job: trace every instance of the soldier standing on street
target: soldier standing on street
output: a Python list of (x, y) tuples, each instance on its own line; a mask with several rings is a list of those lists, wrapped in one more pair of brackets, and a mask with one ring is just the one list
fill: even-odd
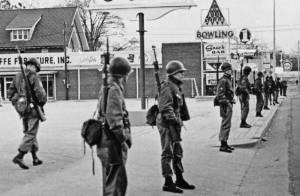
[(262, 79), (263, 75), (262, 71), (257, 73), (258, 78), (256, 79), (254, 84), (255, 94), (257, 99), (256, 106), (256, 117), (263, 117), (263, 115), (261, 113), (262, 110), (264, 105), (263, 97), (262, 90), (263, 92), (263, 87), (261, 79)]
[(269, 97), (270, 101), (270, 105), (272, 105), (272, 96), (273, 98), (273, 105), (275, 105), (275, 89), (276, 91), (275, 86), (275, 81), (274, 81), (272, 76), (270, 76), (269, 83), (270, 89), (270, 93)]
[[(132, 144), (130, 126), (130, 124), (123, 94), (124, 89), (123, 84), (127, 82), (128, 77), (131, 72), (131, 67), (129, 62), (127, 59), (120, 57), (116, 57), (111, 60), (108, 70), (109, 75), (108, 80), (108, 88), (109, 88), (107, 97), (106, 118), (108, 125), (107, 130), (103, 130), (101, 140), (97, 146), (97, 154), (102, 163), (103, 185), (103, 196), (125, 196), (127, 188), (127, 175), (125, 166), (127, 159), (128, 148), (130, 148)], [(101, 90), (98, 103), (98, 120), (103, 119), (101, 108), (102, 90)]]
[(218, 100), (220, 107), (220, 116), (222, 117), (222, 121), (220, 129), (219, 140), (221, 142), (221, 146), (219, 150), (223, 152), (231, 153), (234, 148), (228, 145), (227, 140), (228, 140), (231, 126), (232, 112), (233, 104), (235, 104), (234, 96), (234, 92), (233, 92), (231, 79), (232, 73), (232, 66), (230, 63), (226, 62), (221, 66), (223, 72), (224, 70), (224, 74), (223, 76), (219, 81), (217, 86), (217, 90), (216, 99)]
[(279, 104), (278, 100), (280, 87), (280, 79), (279, 76), (275, 82), (275, 103)]
[[(161, 161), (162, 170), (162, 174), (165, 179), (165, 182), (163, 187), (163, 191), (178, 193), (182, 193), (184, 191), (181, 189), (194, 189), (195, 187), (184, 180), (183, 175), (182, 175), (184, 171), (182, 163), (183, 151), (181, 144), (181, 129), (183, 125), (182, 120), (189, 120), (188, 111), (185, 102), (184, 96), (182, 92), (181, 87), (183, 83), (184, 73), (186, 70), (183, 64), (179, 61), (171, 61), (166, 65), (167, 79), (162, 83), (161, 90), (159, 96), (158, 103), (159, 113), (157, 117), (157, 126), (160, 134), (162, 150)], [(176, 175), (176, 182), (174, 183), (172, 179), (173, 171)], [(171, 163), (173, 163), (173, 170), (172, 170)]]
[(286, 93), (288, 85), (287, 86), (287, 82), (285, 79), (283, 82), (283, 96), (287, 96)]
[[(33, 165), (36, 166), (44, 163), (37, 157), (36, 153), (38, 150), (37, 134), (39, 126), (39, 121), (36, 109), (30, 107), (30, 111), (22, 116), (21, 116), (23, 123), (23, 128), (24, 136), (22, 141), (18, 149), (19, 153), (12, 161), (16, 164), (18, 164), (21, 168), (25, 169), (29, 169), (27, 165), (23, 162), (23, 158), (25, 154), (26, 154), (30, 151), (32, 155), (33, 161)], [(39, 106), (43, 106), (46, 103), (47, 99), (46, 93), (43, 87), (40, 79), (36, 73), (40, 71), (40, 65), (39, 61), (35, 58), (30, 58), (25, 64), (26, 66), (25, 73), (28, 79), (30, 85), (31, 85), (34, 92), (32, 94), (36, 96), (32, 98), (39, 101)], [(18, 97), (18, 93), (23, 92), (27, 93), (24, 80), (22, 73), (18, 73), (15, 77), (9, 88), (8, 94), (9, 100), (11, 100), (13, 105), (15, 105), (17, 97)]]
[(250, 97), (249, 95), (251, 91), (250, 83), (248, 77), (251, 71), (251, 69), (249, 66), (245, 66), (244, 70), (243, 71), (244, 75), (242, 76), (241, 81), (240, 88), (241, 92), (239, 97), (241, 105), (241, 121), (240, 128), (249, 128), (252, 126), (248, 124), (247, 125), (246, 121), (249, 111), (249, 101)]
[(263, 86), (264, 92), (264, 109), (266, 110), (270, 110), (268, 107), (268, 100), (270, 95), (271, 87), (269, 84), (270, 84), (269, 80), (270, 80), (269, 76), (266, 76), (266, 80), (264, 82), (264, 88)]

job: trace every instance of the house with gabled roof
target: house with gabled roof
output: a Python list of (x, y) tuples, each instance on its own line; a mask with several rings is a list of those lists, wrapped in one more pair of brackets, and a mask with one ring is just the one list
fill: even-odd
[(8, 53), (10, 54), (16, 52), (16, 45), (20, 48), (23, 53), (59, 52), (63, 52), (64, 42), (64, 38), (63, 31), (65, 27), (65, 39), (68, 50), (75, 51), (87, 51), (89, 48), (80, 19), (77, 8), (75, 7), (59, 7), (57, 8), (27, 9), (9, 10), (0, 10), (0, 54)]
[[(39, 59), (41, 63), (42, 70), (39, 74), (42, 80), (43, 85), (47, 90), (47, 94), (50, 99), (65, 99), (66, 91), (64, 87), (66, 82), (68, 83), (68, 90), (70, 95), (70, 99), (77, 99), (80, 95), (79, 77), (80, 78), (79, 69), (83, 69), (98, 68), (100, 60), (95, 60), (93, 56), (81, 55), (82, 59), (77, 58), (79, 53), (83, 53), (90, 50), (88, 44), (77, 8), (75, 7), (59, 7), (55, 8), (26, 9), (6, 10), (0, 10), (0, 74), (1, 96), (7, 100), (7, 90), (15, 74), (20, 71), (20, 66), (18, 62), (18, 55), (16, 45), (19, 49), (24, 62), (31, 57), (35, 57)], [(67, 73), (70, 77), (65, 82), (65, 60), (67, 63)], [(66, 60), (64, 54), (64, 47), (66, 44)], [(101, 74), (96, 69), (96, 78)], [(75, 83), (73, 85), (69, 84), (71, 82)], [(90, 82), (85, 81), (86, 85)]]

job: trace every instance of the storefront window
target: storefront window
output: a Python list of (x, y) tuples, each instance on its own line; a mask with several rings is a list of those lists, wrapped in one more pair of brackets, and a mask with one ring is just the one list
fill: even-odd
[(49, 98), (53, 98), (54, 94), (54, 90), (53, 87), (54, 89), (53, 85), (54, 87), (53, 82), (53, 75), (48, 75), (48, 83), (47, 80), (47, 75), (42, 75), (44, 76), (40, 76), (40, 77), (42, 81), (43, 86), (47, 93), (47, 95)]

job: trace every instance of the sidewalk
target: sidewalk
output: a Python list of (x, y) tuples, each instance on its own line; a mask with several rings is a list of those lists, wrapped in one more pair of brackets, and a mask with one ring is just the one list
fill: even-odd
[[(0, 149), (1, 156), (0, 163), (0, 195), (9, 196), (55, 196), (60, 195), (64, 196), (101, 195), (102, 189), (102, 183), (101, 164), (94, 152), (96, 175), (92, 176), (92, 164), (91, 151), (87, 148), (87, 155), (83, 155), (82, 139), (79, 134), (83, 121), (91, 118), (97, 103), (96, 99), (86, 101), (60, 101), (48, 103), (45, 108), (48, 121), (41, 123), (38, 138), (40, 145), (39, 157), (44, 161), (43, 165), (33, 168), (30, 154), (25, 157), (24, 161), (31, 168), (27, 170), (22, 170), (11, 162), (12, 158), (17, 153), (17, 149), (23, 135), (21, 122), (10, 103), (5, 102), (0, 109), (1, 128)], [(198, 102), (194, 99), (186, 99), (192, 119), (184, 124), (187, 130), (182, 129), (184, 155), (183, 162), (185, 169), (184, 175), (186, 179), (196, 185), (196, 189), (192, 191), (184, 191), (184, 195), (227, 195), (235, 195), (255, 153), (255, 148), (236, 148), (232, 154), (219, 152), (217, 146), (219, 145), (218, 136), (221, 120), (219, 116), (219, 107), (213, 107), (213, 101)], [(160, 160), (161, 149), (159, 135), (156, 127), (144, 126), (140, 127), (132, 127), (133, 145), (129, 153), (127, 168), (129, 182), (127, 196), (146, 196), (175, 195), (171, 193), (162, 192), (163, 179), (161, 175)], [(251, 129), (245, 129), (239, 128), (240, 120), (240, 103), (235, 104), (232, 122), (233, 126), (230, 135), (229, 144), (236, 146), (248, 146), (259, 142), (261, 137), (271, 121), (277, 110), (278, 106), (269, 106), (271, 110), (263, 110), (263, 118), (254, 117), (255, 98), (251, 97), (250, 110), (247, 122), (252, 125)], [(126, 101), (128, 110), (135, 110), (140, 108), (140, 100), (131, 99)], [(149, 106), (154, 103), (154, 100), (149, 100)]]

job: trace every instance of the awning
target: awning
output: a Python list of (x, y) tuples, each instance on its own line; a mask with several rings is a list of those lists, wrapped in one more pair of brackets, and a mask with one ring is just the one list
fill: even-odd
[[(20, 72), (16, 71), (0, 71), (0, 76), (13, 75), (13, 76), (17, 74), (18, 73)], [(41, 71), (37, 73), (39, 74), (37, 75), (41, 75), (54, 74), (58, 72), (59, 71)]]

